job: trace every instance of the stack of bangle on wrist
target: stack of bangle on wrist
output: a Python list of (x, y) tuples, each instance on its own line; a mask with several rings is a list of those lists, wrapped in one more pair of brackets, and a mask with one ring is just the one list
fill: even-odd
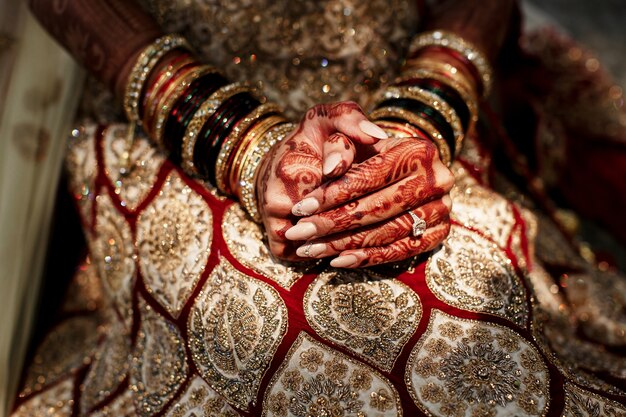
[[(281, 140), (293, 129), (276, 105), (265, 103), (265, 99), (257, 96), (254, 88), (244, 83), (229, 83), (227, 79), (212, 67), (201, 64), (193, 58), (186, 42), (179, 35), (167, 35), (156, 40), (141, 52), (129, 76), (124, 98), (124, 108), (130, 123), (140, 124), (150, 137), (191, 175), (204, 178), (223, 192), (237, 196), (246, 210), (255, 221), (260, 221), (254, 189), (254, 183), (261, 159), (277, 141)], [(161, 60), (173, 49), (181, 50), (179, 54), (156, 70)]]
[[(458, 36), (442, 31), (436, 31), (419, 35), (412, 43), (409, 53), (409, 57), (401, 75), (395, 80), (394, 84), (381, 91), (374, 100), (374, 110), (370, 116), (379, 123), (384, 123), (398, 134), (401, 130), (397, 126), (404, 123), (406, 133), (414, 129), (433, 141), (438, 148), (442, 162), (449, 165), (460, 151), (465, 134), (473, 127), (478, 117), (478, 101), (479, 91), (485, 93), (490, 87), (492, 75), (486, 60), (482, 54), (470, 44)], [(477, 76), (470, 78), (452, 64), (421, 55), (426, 48), (446, 49), (450, 52), (463, 57), (463, 61)]]

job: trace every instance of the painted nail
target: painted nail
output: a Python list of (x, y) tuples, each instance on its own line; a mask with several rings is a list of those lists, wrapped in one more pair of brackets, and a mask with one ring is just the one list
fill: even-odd
[(285, 233), (285, 237), (290, 240), (306, 240), (314, 236), (317, 232), (316, 227), (313, 223), (309, 222), (303, 222), (297, 224), (289, 229)]
[(326, 244), (320, 243), (315, 243), (310, 242), (300, 247), (296, 250), (296, 255), (303, 257), (316, 257), (323, 253), (326, 249)]
[(356, 266), (358, 259), (355, 255), (343, 255), (345, 256), (340, 256), (334, 259), (330, 262), (331, 267), (341, 268), (345, 268), (349, 267)]
[(319, 202), (314, 197), (309, 197), (302, 200), (294, 205), (292, 209), (292, 214), (299, 216), (308, 216), (314, 213), (319, 207)]
[(378, 126), (372, 122), (367, 120), (362, 120), (358, 125), (361, 131), (373, 137), (380, 139), (387, 139), (388, 137), (385, 131)]
[(338, 152), (332, 152), (325, 160), (323, 166), (323, 173), (324, 175), (328, 175), (335, 170), (340, 163), (342, 159), (341, 154)]

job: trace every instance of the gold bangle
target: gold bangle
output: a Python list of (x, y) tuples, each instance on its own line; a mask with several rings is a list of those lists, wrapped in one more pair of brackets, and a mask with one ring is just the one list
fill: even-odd
[(420, 137), (424, 135), (424, 133), (416, 127), (407, 122), (403, 123), (399, 122), (381, 119), (376, 120), (376, 124), (384, 130), (389, 136), (394, 138), (415, 137)]
[(450, 166), (451, 162), (451, 157), (450, 148), (441, 134), (430, 122), (407, 110), (397, 107), (389, 106), (374, 110), (369, 116), (374, 120), (378, 119), (391, 118), (403, 120), (417, 127), (422, 130), (433, 140), (439, 151), (442, 162), (447, 166)]
[(418, 58), (418, 59), (411, 60), (406, 62), (404, 67), (402, 73), (406, 73), (418, 70), (429, 70), (442, 76), (462, 86), (465, 91), (469, 92), (473, 95), (478, 96), (475, 82), (470, 78), (466, 77), (463, 72), (453, 65), (449, 63), (442, 62), (431, 59)]
[(123, 106), (128, 120), (141, 124), (140, 116), (138, 113), (138, 106), (145, 83), (150, 73), (165, 54), (173, 49), (180, 48), (191, 49), (188, 43), (182, 36), (175, 34), (170, 34), (159, 38), (142, 50), (137, 59), (129, 75), (126, 85), (123, 101)]
[(218, 72), (212, 67), (204, 65), (194, 68), (180, 77), (179, 79), (175, 80), (165, 93), (160, 101), (158, 106), (154, 124), (153, 135), (155, 141), (163, 147), (163, 132), (170, 109), (181, 96), (188, 87), (192, 83), (201, 76), (211, 73)]
[(216, 185), (223, 193), (227, 193), (231, 190), (224, 179), (229, 177), (225, 171), (228, 168), (224, 166), (236, 144), (241, 142), (242, 136), (252, 125), (256, 121), (269, 114), (274, 113), (280, 113), (280, 108), (277, 104), (266, 103), (257, 108), (238, 122), (225, 140), (220, 150), (217, 158), (215, 167), (216, 179)]
[(436, 46), (450, 49), (459, 53), (465, 57), (475, 68), (478, 73), (482, 87), (482, 94), (484, 98), (489, 94), (492, 82), (493, 72), (488, 60), (484, 54), (476, 46), (457, 35), (448, 31), (438, 30), (418, 34), (412, 41), (409, 48), (409, 55), (413, 55), (420, 50), (427, 47)]
[(259, 143), (248, 153), (240, 174), (239, 180), (240, 202), (244, 208), (255, 222), (260, 223), (262, 222), (258, 209), (258, 204), (255, 192), (255, 184), (258, 173), (258, 169), (262, 160), (276, 143), (280, 142), (292, 132), (296, 125), (292, 123), (282, 123), (273, 126), (263, 134)]
[(424, 79), (432, 79), (442, 83), (455, 90), (461, 97), (469, 109), (470, 115), (470, 125), (467, 129), (467, 131), (471, 130), (472, 125), (476, 123), (478, 119), (478, 100), (475, 93), (469, 86), (460, 83), (456, 80), (447, 76), (431, 70), (423, 68), (419, 68), (403, 72), (400, 76), (395, 79), (394, 84), (397, 84), (417, 78)]
[(448, 125), (452, 128), (455, 141), (455, 153), (457, 156), (460, 151), (464, 137), (464, 133), (462, 125), (456, 112), (449, 104), (433, 93), (416, 86), (405, 86), (401, 87), (391, 86), (379, 93), (379, 98), (375, 100), (375, 104), (379, 104), (383, 101), (390, 99), (397, 99), (401, 98), (408, 99), (413, 99), (433, 108), (444, 117)]
[(195, 166), (193, 158), (197, 137), (201, 129), (206, 122), (215, 112), (225, 100), (241, 92), (252, 91), (249, 85), (242, 83), (232, 83), (220, 88), (208, 97), (195, 112), (186, 130), (182, 140), (181, 153), (182, 166), (186, 173), (192, 176), (198, 176), (199, 174)]

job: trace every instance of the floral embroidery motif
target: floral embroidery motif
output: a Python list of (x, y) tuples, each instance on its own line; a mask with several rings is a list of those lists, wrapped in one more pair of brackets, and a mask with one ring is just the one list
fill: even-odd
[(103, 136), (104, 138), (102, 145), (103, 149), (104, 171), (113, 185), (115, 194), (119, 196), (122, 205), (133, 212), (141, 204), (156, 182), (158, 172), (165, 159), (149, 141), (143, 132), (137, 130), (132, 141), (128, 139), (128, 125), (122, 124), (108, 126)]
[(212, 240), (212, 213), (206, 202), (186, 185), (178, 174), (172, 172), (165, 182), (159, 194), (141, 214), (137, 222), (137, 246), (139, 254), (139, 265), (148, 291), (172, 314), (177, 317), (191, 294), (206, 264)]
[[(402, 411), (397, 391), (383, 376), (373, 369), (318, 342), (302, 331), (291, 347), (283, 363), (271, 380), (265, 395), (263, 406), (263, 416), (279, 417), (338, 416), (364, 417), (368, 415), (385, 416), (402, 416)], [(303, 366), (303, 359), (307, 365), (316, 364), (308, 368)]]
[(97, 211), (95, 230), (95, 235), (93, 239), (89, 239), (92, 256), (92, 260), (97, 267), (98, 273), (102, 280), (104, 290), (113, 304), (124, 319), (127, 326), (132, 318), (131, 291), (136, 274), (135, 263), (133, 259), (135, 255), (130, 228), (123, 216), (118, 212), (108, 194), (104, 192), (96, 197)]
[(65, 164), (69, 173), (69, 188), (74, 198), (77, 202), (81, 216), (84, 222), (89, 225), (92, 221), (92, 208), (95, 197), (95, 183), (98, 164), (96, 159), (94, 134), (96, 130), (96, 126), (92, 125), (88, 127), (79, 127), (72, 130), (71, 137), (72, 144), (66, 157)]
[(47, 417), (52, 416), (57, 417), (68, 417), (72, 415), (73, 401), (73, 378), (70, 377), (51, 388), (35, 396), (19, 406), (10, 417)]
[(96, 412), (90, 415), (90, 417), (136, 417), (137, 415), (133, 401), (133, 396), (132, 391), (127, 390), (115, 398), (116, 399)]
[(476, 233), (457, 226), (453, 226), (441, 249), (431, 256), (426, 267), (426, 281), (429, 288), (439, 299), (456, 307), (467, 310), (493, 314), (510, 320), (519, 326), (524, 326), (528, 319), (525, 288), (511, 265), (511, 261), (506, 256), (495, 244), (489, 242)]
[(108, 326), (103, 332), (107, 338), (100, 346), (94, 357), (94, 359), (81, 386), (80, 409), (84, 412), (88, 411), (108, 397), (116, 389), (126, 376), (129, 368), (130, 342), (130, 337), (121, 322), (113, 319), (113, 323)]
[[(486, 415), (497, 416), (520, 415), (546, 415), (549, 398), (547, 368), (536, 350), (521, 337), (507, 328), (493, 324), (471, 320), (460, 319), (437, 310), (433, 310), (428, 328), (411, 352), (406, 373), (406, 383), (415, 402), (424, 412), (444, 416), (465, 416)], [(449, 327), (449, 322), (462, 331), (454, 342), (442, 337), (438, 329)], [(504, 349), (499, 344), (499, 340), (515, 339), (515, 348)]]
[(24, 397), (42, 389), (89, 363), (97, 345), (99, 334), (96, 330), (100, 323), (99, 318), (95, 315), (79, 316), (64, 321), (53, 329), (46, 337), (37, 350), (26, 375), (24, 387), (18, 396)]
[(468, 228), (480, 230), (502, 248), (506, 247), (508, 239), (515, 223), (515, 219), (509, 202), (498, 194), (480, 185), (463, 168), (462, 175), (455, 175), (455, 185), (451, 191), (450, 196), (454, 202), (451, 217)]
[(200, 377), (195, 375), (181, 396), (164, 416), (171, 417), (237, 417), (240, 415), (235, 410), (226, 403), (225, 399), (208, 386)]
[(377, 279), (365, 271), (354, 272), (334, 270), (320, 275), (309, 287), (305, 295), (303, 304), (307, 321), (321, 336), (350, 350), (360, 357), (387, 371), (391, 370), (398, 354), (408, 339), (418, 326), (422, 312), (420, 301), (416, 294), (401, 282), (393, 279)]
[(186, 378), (188, 367), (184, 342), (177, 327), (153, 310), (141, 297), (139, 303), (141, 314), (141, 325), (132, 362), (131, 375), (131, 388), (134, 394), (133, 398), (138, 415), (146, 417), (160, 412), (165, 404), (172, 398)]
[(188, 323), (189, 344), (193, 355), (193, 359), (205, 381), (215, 390), (226, 398), (229, 403), (241, 409), (247, 409), (250, 402), (254, 403), (259, 385), (265, 371), (287, 329), (287, 308), (275, 289), (264, 283), (250, 278), (235, 269), (226, 259), (222, 259), (212, 272), (192, 308)]
[(593, 393), (582, 389), (574, 385), (568, 383), (565, 387), (565, 409), (563, 413), (563, 417), (582, 417), (619, 416), (626, 416), (626, 406)]
[(290, 266), (282, 262), (277, 262), (272, 256), (264, 241), (264, 234), (259, 225), (250, 220), (238, 204), (233, 204), (225, 211), (222, 223), (222, 231), (227, 245), (230, 252), (240, 263), (261, 275), (275, 282), (283, 288), (288, 289), (302, 276), (306, 269), (300, 266)]

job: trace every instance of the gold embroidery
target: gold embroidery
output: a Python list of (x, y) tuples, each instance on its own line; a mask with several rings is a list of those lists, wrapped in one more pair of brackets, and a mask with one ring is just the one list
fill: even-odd
[[(369, 415), (384, 416), (402, 416), (400, 400), (397, 391), (380, 373), (365, 365), (318, 342), (302, 331), (291, 347), (283, 363), (270, 382), (263, 403), (263, 416), (345, 416), (364, 417)], [(328, 369), (337, 366), (341, 369), (329, 374)], [(299, 380), (298, 384), (290, 383), (296, 374)], [(303, 357), (305, 362), (309, 367), (303, 366)]]
[(65, 164), (69, 173), (69, 188), (76, 202), (83, 221), (87, 224), (91, 224), (92, 220), (92, 208), (95, 197), (95, 182), (97, 173), (98, 165), (95, 152), (95, 126), (77, 127), (72, 130), (69, 150), (65, 160)]
[(134, 405), (132, 393), (130, 390), (126, 390), (112, 401), (112, 402), (96, 412), (90, 415), (90, 417), (135, 417), (137, 416)]
[(113, 185), (115, 194), (119, 196), (121, 205), (133, 211), (139, 206), (153, 187), (156, 181), (158, 172), (165, 159), (148, 140), (143, 132), (136, 131), (134, 141), (127, 141), (128, 125), (110, 125), (105, 132), (103, 143), (103, 156), (105, 172)]
[(439, 299), (456, 307), (471, 311), (483, 312), (506, 318), (521, 326), (525, 325), (528, 319), (525, 291), (522, 283), (505, 254), (494, 244), (487, 241), (476, 233), (454, 225), (442, 248), (429, 258), (426, 269), (426, 281), (430, 289)]
[(79, 316), (66, 320), (54, 328), (46, 337), (38, 348), (27, 372), (24, 387), (20, 394), (20, 398), (42, 389), (70, 373), (89, 363), (96, 348), (99, 335), (98, 329), (99, 323), (99, 317), (95, 315)]
[(353, 352), (361, 358), (374, 364), (387, 371), (391, 370), (398, 354), (408, 339), (418, 326), (422, 312), (420, 301), (416, 294), (404, 284), (394, 279), (375, 279), (366, 271), (350, 271), (334, 270), (322, 274), (310, 285), (304, 297), (304, 308), (307, 321), (315, 331), (325, 338)]
[[(442, 415), (546, 415), (549, 399), (549, 378), (547, 368), (535, 348), (514, 332), (505, 327), (489, 323), (463, 319), (448, 315), (438, 310), (433, 310), (427, 330), (414, 347), (409, 358), (405, 379), (411, 395), (417, 406), (427, 414)], [(461, 333), (455, 342), (440, 337), (439, 330), (447, 323), (452, 323)], [(499, 346), (499, 340), (515, 339), (515, 343), (504, 349)]]
[(275, 282), (283, 288), (288, 289), (306, 272), (306, 267), (286, 264), (275, 260), (264, 242), (264, 234), (260, 226), (248, 218), (241, 207), (237, 204), (233, 204), (225, 211), (222, 223), (222, 231), (227, 245), (230, 252), (240, 263), (261, 275)]
[(205, 381), (232, 404), (241, 409), (247, 409), (250, 403), (254, 404), (261, 379), (274, 353), (287, 330), (287, 308), (275, 289), (264, 283), (250, 278), (235, 269), (226, 259), (222, 258), (219, 263), (212, 272), (192, 308), (188, 323), (189, 344), (193, 355), (193, 359)]
[(137, 222), (137, 246), (139, 254), (139, 264), (148, 291), (172, 314), (177, 318), (203, 272), (209, 255), (212, 238), (212, 216), (210, 208), (204, 200), (188, 186), (184, 182), (178, 174), (172, 172), (165, 182), (159, 194), (141, 214)]
[(136, 274), (134, 246), (133, 246), (130, 228), (123, 216), (117, 211), (108, 195), (104, 192), (96, 197), (97, 213), (95, 232), (95, 236), (88, 240), (92, 255), (92, 260), (97, 267), (103, 286), (108, 297), (124, 319), (128, 327), (132, 319), (131, 292)]
[(102, 332), (108, 337), (101, 345), (95, 355), (94, 359), (81, 387), (80, 408), (83, 412), (86, 412), (105, 399), (116, 389), (126, 376), (129, 368), (130, 340), (130, 336), (128, 332), (124, 330), (123, 325), (114, 318), (113, 323), (106, 327)]
[(74, 402), (73, 397), (73, 378), (69, 378), (46, 391), (35, 396), (23, 404), (19, 406), (11, 416), (16, 417), (70, 417), (72, 414), (72, 410)]
[(568, 382), (565, 386), (565, 408), (562, 417), (583, 417), (616, 416), (626, 416), (626, 407), (616, 402), (580, 388)]
[(468, 228), (479, 230), (501, 247), (505, 248), (515, 222), (511, 204), (504, 198), (492, 191), (480, 185), (462, 168), (456, 168), (455, 173), (455, 185), (450, 193), (453, 203), (451, 217)]
[(165, 404), (172, 398), (186, 378), (188, 367), (184, 342), (177, 327), (153, 310), (141, 297), (139, 303), (141, 314), (141, 325), (132, 362), (130, 387), (134, 394), (133, 399), (138, 415), (147, 417), (160, 412)]
[(165, 415), (168, 417), (236, 417), (240, 415), (231, 407), (226, 403), (225, 399), (213, 390), (198, 376), (194, 376), (182, 395), (168, 411)]

